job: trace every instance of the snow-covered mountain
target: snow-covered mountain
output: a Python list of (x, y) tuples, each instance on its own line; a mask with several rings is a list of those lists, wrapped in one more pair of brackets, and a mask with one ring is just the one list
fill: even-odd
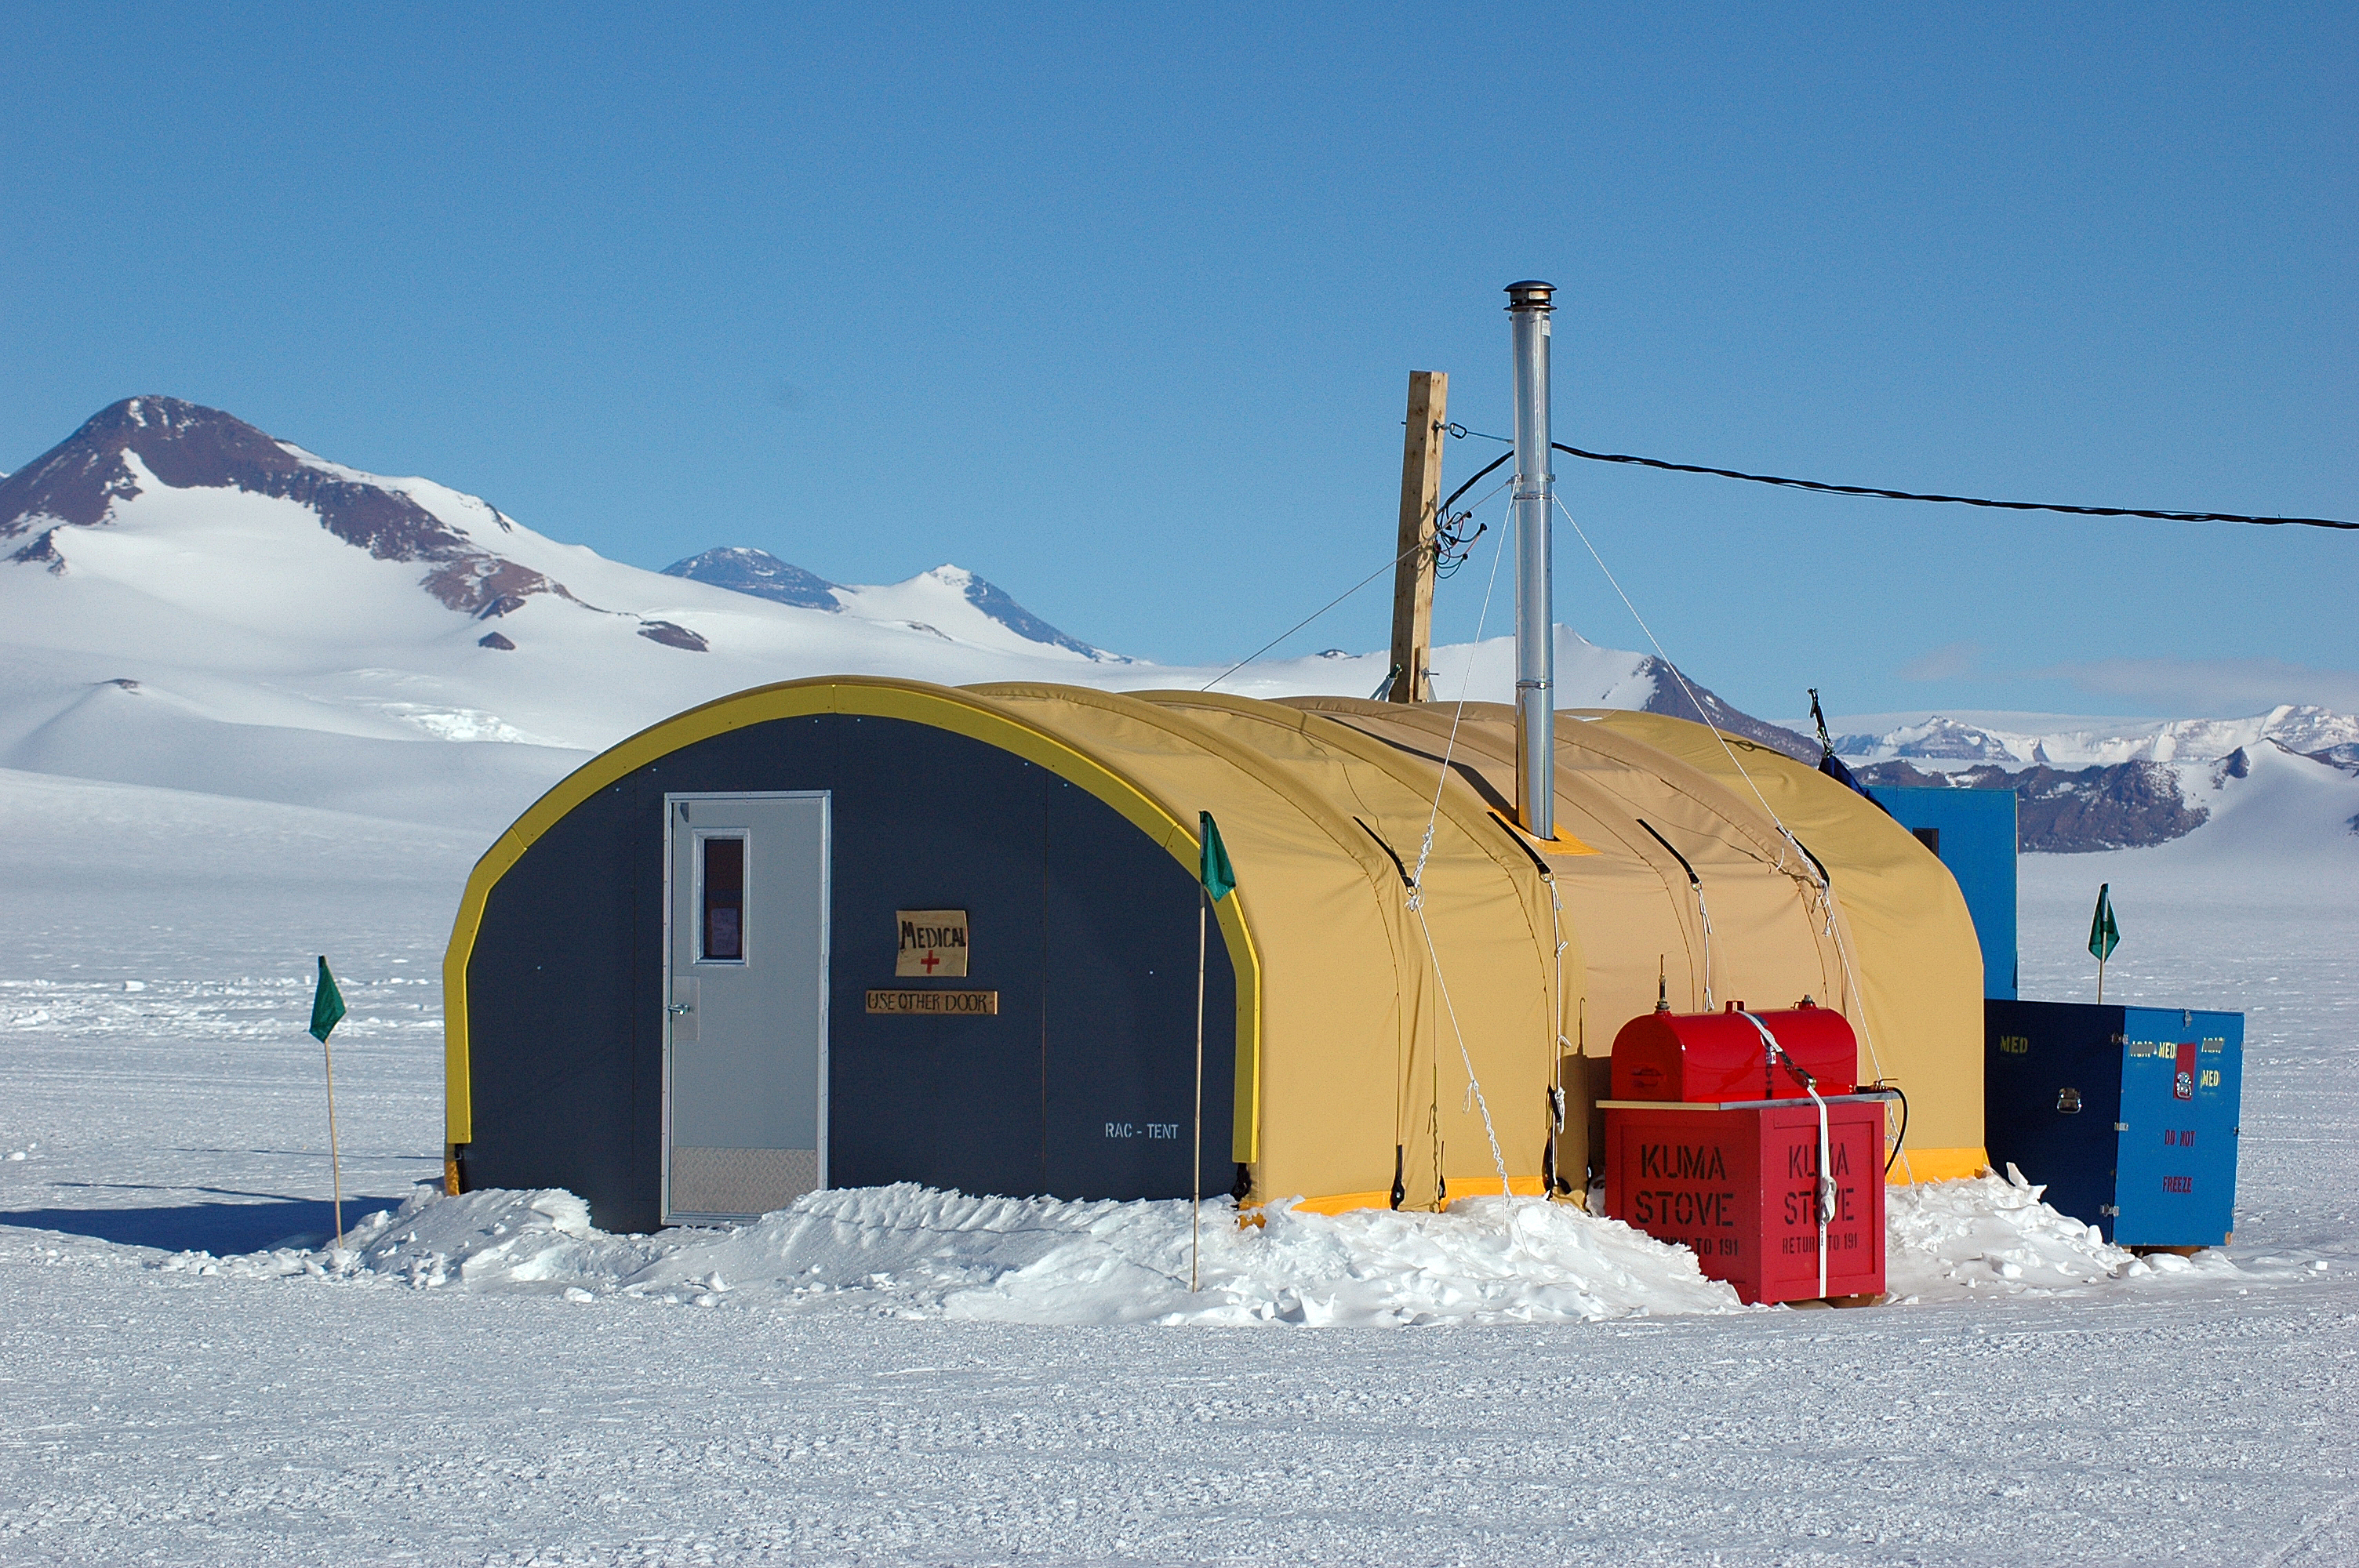
[[(2336, 748), (2304, 754), (2273, 739), (2215, 759), (2186, 757), (2168, 762), (2142, 759), (2063, 770), (2039, 763), (2019, 769), (1991, 762), (1962, 767), (1921, 767), (1906, 758), (1855, 764), (1855, 777), (1870, 786), (2011, 789), (2017, 797), (2018, 842), (2026, 851), (2077, 852), (2156, 846), (2189, 836), (2212, 824), (2223, 806), (2258, 796), (2293, 805), (2315, 798), (2330, 803), (2325, 817), (2341, 832), (2359, 836), (2359, 766), (2336, 758)], [(2256, 776), (2268, 781), (2266, 787), (2244, 783)], [(2292, 780), (2308, 781), (2295, 790)]]
[(664, 568), (665, 575), (688, 579), (801, 608), (833, 611), (841, 608), (834, 585), (811, 571), (781, 560), (766, 551), (743, 546), (723, 546), (710, 549), (675, 562)]
[(2270, 741), (2305, 756), (2343, 747), (2346, 757), (2359, 753), (2359, 719), (2311, 706), (2280, 705), (2261, 715), (2232, 719), (2117, 720), (2017, 715), (1897, 715), (1844, 721), (1857, 728), (1835, 736), (1835, 751), (1848, 762), (1875, 762), (1898, 759), (1928, 763), (2043, 764), (2060, 768), (2107, 766), (2131, 762), (2215, 761)]
[[(665, 575), (690, 579), (797, 607), (840, 612), (1017, 653), (1042, 654), (1059, 651), (1099, 662), (1133, 663), (1075, 639), (1030, 612), (997, 586), (955, 565), (945, 565), (901, 584), (875, 587), (839, 586), (760, 549), (722, 546), (665, 567)], [(912, 613), (929, 614), (948, 623), (948, 629), (909, 618)]]
[[(325, 460), (221, 412), (166, 397), (136, 397), (104, 409), (58, 447), (0, 483), (0, 767), (182, 787), (431, 820), (499, 823), (586, 753), (690, 705), (768, 681), (832, 672), (891, 675), (951, 683), (1032, 678), (1131, 689), (1208, 686), (1256, 695), (1373, 693), (1388, 673), (1383, 652), (1258, 661), (1240, 671), (1154, 665), (1098, 649), (1038, 619), (995, 585), (951, 565), (886, 586), (838, 586), (756, 550), (723, 547), (652, 573), (538, 535), (484, 501), (423, 479), (376, 476)], [(1595, 646), (1558, 628), (1560, 703), (1690, 711), (1688, 699), (1659, 660)], [(1512, 640), (1436, 650), (1436, 696), (1505, 701), (1513, 692)], [(1721, 723), (1799, 743), (1692, 686), (1695, 703)]]
[(2215, 865), (2265, 859), (2306, 863), (2312, 869), (2339, 860), (2359, 871), (2359, 776), (2272, 741), (2218, 758), (2142, 764), (2168, 771), (2176, 778), (2186, 808), (2201, 814), (2201, 822), (2170, 849)]
[[(952, 565), (883, 586), (840, 586), (756, 549), (719, 547), (653, 573), (539, 535), (484, 501), (423, 479), (381, 477), (330, 461), (218, 411), (168, 398), (139, 396), (106, 408), (51, 451), (0, 481), (0, 767), (495, 828), (589, 752), (691, 704), (769, 681), (828, 673), (877, 674), (938, 681), (1045, 680), (1128, 689), (1208, 687), (1256, 696), (1375, 694), (1390, 674), (1386, 651), (1256, 661), (1242, 668), (1162, 666), (1101, 650), (1039, 620), (998, 587)], [(2022, 786), (2106, 843), (2158, 841), (2213, 818), (2207, 774), (2083, 777), (2071, 768), (2208, 769), (2214, 758), (2314, 750), (2325, 773), (2359, 746), (2359, 722), (2316, 709), (2281, 708), (2252, 720), (2132, 723), (1926, 714), (1845, 726), (1860, 763), (1946, 774), (2039, 769), (2038, 777), (1955, 777), (1958, 783)], [(1703, 719), (1807, 759), (1818, 752), (1798, 733), (1744, 715), (1654, 656), (1599, 647), (1557, 627), (1559, 704), (1652, 710)], [(1505, 634), (1435, 651), (1432, 697), (1505, 701), (1514, 691), (1514, 641)]]
[[(2020, 840), (2025, 849), (2075, 852), (2163, 844), (2207, 829), (2228, 799), (2255, 793), (2244, 781), (2263, 768), (2270, 778), (2315, 773), (2321, 790), (2343, 790), (2359, 772), (2359, 719), (2316, 707), (2280, 705), (2263, 714), (2234, 719), (2120, 720), (2033, 715), (1888, 715), (1846, 720), (1834, 746), (1862, 781), (1871, 784), (2012, 789), (2017, 795)], [(2359, 833), (2353, 809), (2333, 818), (2342, 829)], [(2287, 804), (2307, 797), (2280, 789), (2276, 796)]]

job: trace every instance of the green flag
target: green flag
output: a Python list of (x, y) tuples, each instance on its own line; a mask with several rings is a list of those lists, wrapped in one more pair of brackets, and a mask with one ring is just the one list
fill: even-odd
[(1208, 811), (1200, 813), (1201, 845), (1200, 866), (1200, 881), (1212, 901), (1217, 903), (1234, 888), (1236, 879), (1216, 824), (1212, 815)]
[(2109, 883), (2102, 884), (2093, 913), (2087, 950), (2102, 963), (2108, 958), (2118, 945), (2119, 935), (2109, 897)]
[(324, 956), (318, 959), (318, 980), (309, 1032), (324, 1044), (333, 1028), (346, 1014), (346, 1007)]

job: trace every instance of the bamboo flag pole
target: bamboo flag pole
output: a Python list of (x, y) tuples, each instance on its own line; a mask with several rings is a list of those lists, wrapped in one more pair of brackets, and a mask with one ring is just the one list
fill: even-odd
[(346, 1008), (324, 955), (318, 957), (318, 975), (310, 1033), (321, 1043), (325, 1063), (329, 1127), (331, 1137), (332, 1212), (335, 1228), (334, 1248), (342, 1245), (340, 1160), (332, 1084), (332, 1050), (329, 1040), (334, 1027), (346, 1014)]
[(1192, 1155), (1194, 1173), (1191, 1187), (1190, 1294), (1201, 1289), (1201, 1233), (1203, 1070), (1203, 1047), (1209, 918), (1212, 906), (1229, 894), (1235, 885), (1235, 876), (1216, 824), (1210, 811), (1200, 812), (1200, 846), (1199, 957), (1197, 996), (1194, 1146)]
[(1194, 1109), (1191, 1190), (1191, 1243), (1190, 1293), (1200, 1290), (1202, 1117), (1203, 1102), (1203, 1047), (1208, 932), (1209, 893), (1200, 887), (1199, 914), (1199, 957), (1196, 1000)]
[(2101, 885), (2093, 916), (2088, 949), (2098, 961), (2097, 1002), (2103, 1004), (2105, 962), (2118, 945), (2119, 935), (2109, 896), (2110, 883)]

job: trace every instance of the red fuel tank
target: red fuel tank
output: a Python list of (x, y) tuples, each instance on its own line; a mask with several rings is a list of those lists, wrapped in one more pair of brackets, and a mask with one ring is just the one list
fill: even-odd
[[(1611, 1091), (1614, 1099), (1697, 1103), (1715, 1103), (1807, 1098), (1801, 1080), (1773, 1054), (1739, 1001), (1719, 1013), (1679, 1014), (1662, 1009), (1633, 1019), (1619, 1031), (1612, 1048)], [(1806, 1001), (1794, 1009), (1753, 1012), (1795, 1065), (1813, 1076), (1821, 1096), (1848, 1094), (1856, 1087), (1858, 1053), (1854, 1034), (1842, 1012)]]

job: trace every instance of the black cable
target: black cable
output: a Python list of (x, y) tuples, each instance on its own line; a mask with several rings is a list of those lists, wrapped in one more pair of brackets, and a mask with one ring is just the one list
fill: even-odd
[[(2036, 511), (2099, 517), (2125, 517), (2196, 523), (2229, 523), (2259, 525), (2298, 525), (2359, 532), (2359, 523), (2314, 517), (2268, 516), (2017, 502), (1831, 483), (1673, 462), (1627, 454), (1593, 452), (1552, 441), (1552, 449), (1587, 460), (1643, 466), (1668, 471), (1693, 473), (1828, 493), (1918, 502), (1952, 503), (2002, 510)], [(1507, 443), (1511, 439), (1452, 425), (1447, 427), (1452, 437), (1471, 436)], [(1507, 459), (1503, 457), (1482, 471), (1485, 474)]]
[(1447, 518), (1450, 514), (1450, 508), (1478, 481), (1512, 459), (1514, 454), (1511, 450), (1486, 465), (1463, 483), (1444, 501), (1437, 510), (1437, 518)]
[(1909, 1119), (1909, 1108), (1906, 1095), (1896, 1083), (1886, 1080), (1880, 1080), (1874, 1084), (1863, 1086), (1864, 1091), (1888, 1093), (1899, 1098), (1901, 1109), (1900, 1125), (1884, 1169), (1888, 1173), (1892, 1166), (1898, 1159), (1903, 1149)]
[(2096, 517), (2125, 517), (2195, 523), (2230, 523), (2261, 525), (2300, 525), (2359, 532), (2359, 523), (2312, 517), (2265, 516), (2016, 502), (1835, 484), (1667, 461), (1632, 455), (1592, 452), (1552, 442), (1553, 449), (1588, 460), (1644, 466), (1664, 470), (1701, 474), (1821, 492), (1907, 501), (1951, 503), (2003, 510), (2048, 512)]

